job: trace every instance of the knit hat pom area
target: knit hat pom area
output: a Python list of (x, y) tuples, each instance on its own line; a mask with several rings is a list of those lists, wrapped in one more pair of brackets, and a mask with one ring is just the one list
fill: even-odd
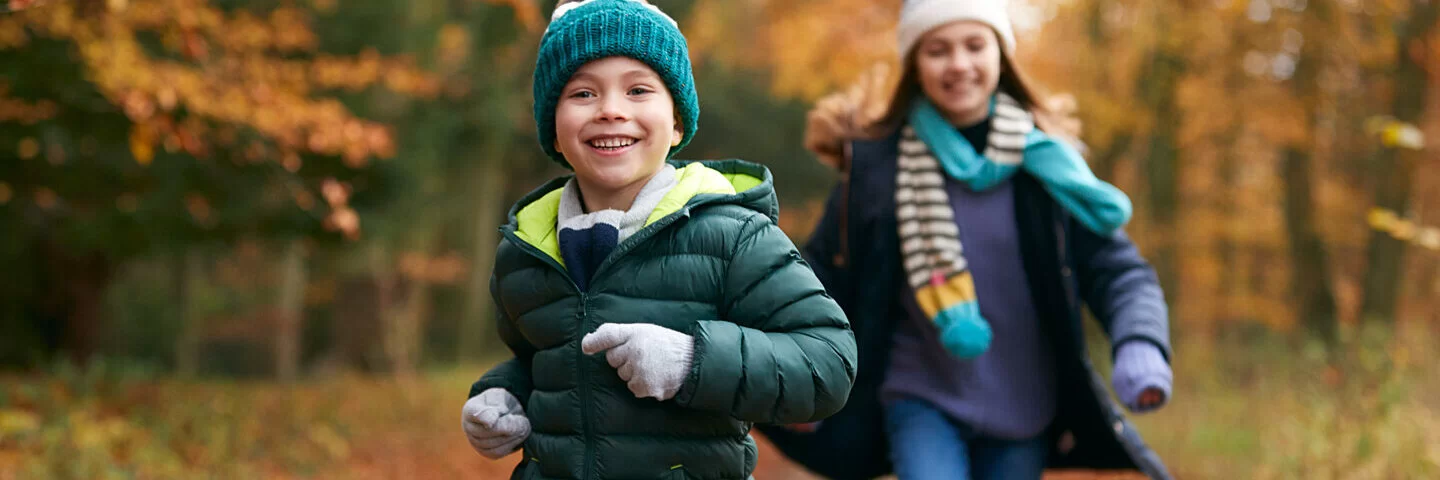
[(656, 6), (639, 0), (584, 0), (560, 5), (555, 9), (548, 27), (542, 38), (533, 79), (534, 114), (539, 142), (546, 154), (566, 168), (572, 168), (562, 154), (555, 149), (555, 113), (562, 90), (577, 70), (589, 62), (615, 56), (629, 57), (645, 63), (658, 74), (671, 94), (683, 134), (682, 142), (669, 150), (670, 157), (687, 145), (698, 130), (699, 105), (687, 43), (676, 22)]
[(1012, 24), (1007, 11), (1005, 0), (904, 0), (897, 28), (897, 46), (902, 59), (906, 57), (924, 34), (935, 28), (957, 21), (976, 21), (991, 27), (998, 36), (1002, 47), (1007, 51), (1013, 53), (1015, 49), (1015, 41)]

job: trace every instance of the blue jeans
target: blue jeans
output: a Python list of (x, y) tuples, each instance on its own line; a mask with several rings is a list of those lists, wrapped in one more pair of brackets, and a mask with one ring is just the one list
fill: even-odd
[(891, 444), (891, 458), (899, 480), (964, 479), (984, 480), (999, 479), (1040, 479), (1044, 469), (1048, 448), (1043, 435), (1031, 439), (1011, 441), (979, 437), (969, 428), (954, 421), (927, 402), (914, 399), (903, 399), (885, 405), (887, 433)]

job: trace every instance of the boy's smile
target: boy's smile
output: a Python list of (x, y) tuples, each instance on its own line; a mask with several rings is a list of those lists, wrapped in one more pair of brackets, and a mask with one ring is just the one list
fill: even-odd
[(606, 156), (617, 156), (627, 152), (640, 141), (637, 137), (626, 135), (600, 135), (584, 141), (599, 155)]

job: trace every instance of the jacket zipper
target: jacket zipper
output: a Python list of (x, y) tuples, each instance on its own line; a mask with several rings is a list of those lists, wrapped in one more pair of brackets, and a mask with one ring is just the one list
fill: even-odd
[[(595, 453), (595, 441), (592, 422), (589, 412), (591, 389), (588, 380), (584, 351), (577, 344), (576, 353), (577, 383), (580, 391), (581, 405), (582, 429), (585, 445), (582, 467), (584, 471), (582, 478), (593, 478), (593, 468)], [(580, 301), (579, 308), (576, 314), (581, 334), (588, 332), (588, 294), (580, 289), (561, 264), (553, 258), (518, 237), (509, 227), (501, 229), (505, 238), (532, 256), (540, 260), (562, 274), (572, 288), (579, 293)]]
[[(590, 386), (586, 380), (585, 357), (583, 350), (577, 348), (576, 353), (577, 365), (580, 388), (582, 425), (584, 429), (585, 447), (583, 468), (585, 473), (584, 478), (594, 478), (593, 469), (595, 453), (595, 439), (588, 407), (590, 403)], [(605, 259), (592, 275), (592, 287), (603, 271), (635, 246), (681, 218), (689, 216), (692, 208), (697, 205), (688, 205), (679, 211), (666, 216), (638, 232), (620, 245)], [(519, 246), (522, 250), (541, 260), (563, 274), (572, 287), (580, 296), (580, 308), (578, 314), (581, 332), (588, 332), (588, 293), (580, 290), (563, 266), (553, 258), (521, 239), (508, 226), (501, 229), (505, 238)]]
[[(577, 367), (579, 374), (581, 406), (581, 417), (585, 435), (585, 446), (583, 467), (584, 471), (584, 478), (593, 478), (592, 469), (595, 458), (595, 445), (594, 427), (589, 414), (590, 396), (590, 385), (587, 379), (586, 359), (582, 349), (577, 346), (576, 351)], [(588, 332), (588, 295), (584, 292), (580, 292), (580, 309), (578, 313), (581, 333)]]

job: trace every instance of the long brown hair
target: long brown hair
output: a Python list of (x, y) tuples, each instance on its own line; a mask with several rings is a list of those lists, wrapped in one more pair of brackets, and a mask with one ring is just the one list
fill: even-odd
[[(878, 64), (864, 74), (849, 88), (822, 98), (808, 114), (804, 141), (806, 148), (816, 154), (821, 162), (842, 171), (848, 169), (845, 147), (850, 140), (883, 138), (892, 134), (904, 124), (915, 99), (924, 94), (919, 83), (915, 49), (903, 61), (899, 81), (890, 81), (891, 66), (887, 63)], [(1079, 122), (1074, 117), (1074, 98), (1067, 95), (1050, 97), (1020, 69), (1009, 53), (1001, 50), (1001, 72), (998, 89), (1016, 99), (1032, 114), (1039, 129), (1079, 147)]]

